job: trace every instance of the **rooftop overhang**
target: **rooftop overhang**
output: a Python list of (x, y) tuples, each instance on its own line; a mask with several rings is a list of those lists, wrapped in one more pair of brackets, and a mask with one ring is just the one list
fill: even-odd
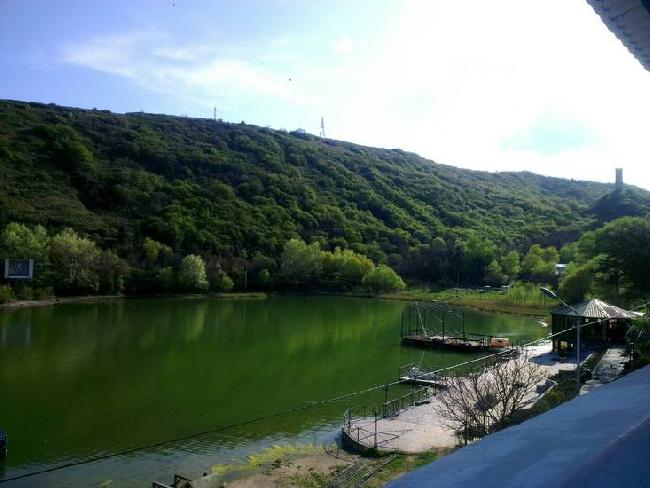
[(646, 70), (650, 71), (650, 0), (587, 0), (608, 27), (637, 59)]
[(570, 306), (563, 306), (553, 310), (550, 312), (552, 316), (577, 316), (592, 319), (630, 319), (637, 318), (638, 315), (630, 311), (625, 310), (619, 307), (609, 304), (597, 299), (592, 299)]

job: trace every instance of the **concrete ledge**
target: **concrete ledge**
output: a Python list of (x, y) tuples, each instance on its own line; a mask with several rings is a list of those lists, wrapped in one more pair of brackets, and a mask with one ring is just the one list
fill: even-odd
[(455, 452), (402, 477), (387, 486), (394, 487), (433, 486), (456, 487), (548, 487), (564, 486), (615, 487), (650, 486), (650, 388), (650, 365), (521, 424), (493, 434), (476, 443)]

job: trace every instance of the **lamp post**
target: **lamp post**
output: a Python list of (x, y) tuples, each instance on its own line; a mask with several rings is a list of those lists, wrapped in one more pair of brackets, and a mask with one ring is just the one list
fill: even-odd
[(540, 287), (540, 291), (546, 296), (551, 299), (555, 300), (572, 310), (575, 314), (577, 318), (576, 327), (576, 374), (577, 392), (577, 396), (581, 395), (580, 394), (580, 389), (581, 385), (580, 378), (580, 316), (576, 309), (559, 298), (558, 295), (549, 289), (544, 287)]

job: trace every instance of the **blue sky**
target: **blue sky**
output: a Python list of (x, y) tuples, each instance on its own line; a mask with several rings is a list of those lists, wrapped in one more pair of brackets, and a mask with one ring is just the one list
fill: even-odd
[(585, 0), (503, 0), (499, 2), (423, 0), (310, 0), (140, 0), (136, 1), (6, 0), (0, 1), (0, 97), (125, 112), (138, 110), (210, 118), (215, 105), (220, 119), (293, 130), (299, 127), (318, 134), (320, 117), (324, 116), (327, 136), (379, 147), (400, 147), (443, 163), (481, 170), (524, 170), (571, 178), (612, 181), (615, 166), (625, 167), (625, 181), (650, 189), (650, 146), (646, 142), (647, 115), (650, 111), (650, 77), (602, 23)]

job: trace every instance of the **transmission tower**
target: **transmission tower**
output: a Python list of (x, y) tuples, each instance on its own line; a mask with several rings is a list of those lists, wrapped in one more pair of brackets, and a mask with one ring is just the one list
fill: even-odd
[(321, 116), (320, 131), (320, 137), (326, 137), (325, 132), (324, 122), (324, 118), (322, 117)]
[(217, 108), (218, 107), (214, 106), (213, 113), (213, 118), (216, 122), (217, 116), (216, 116), (217, 114)]

